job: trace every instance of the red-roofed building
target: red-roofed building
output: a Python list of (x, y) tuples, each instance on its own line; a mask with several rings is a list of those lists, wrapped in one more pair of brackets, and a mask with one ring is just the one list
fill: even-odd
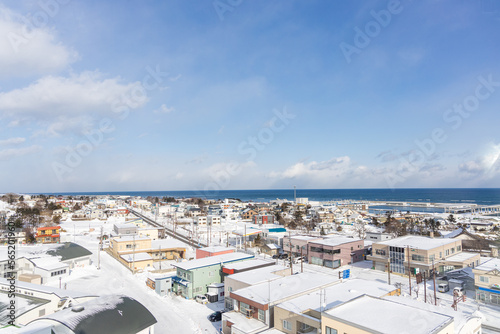
[(37, 232), (35, 236), (37, 243), (59, 243), (60, 241), (60, 231), (61, 227), (59, 226), (53, 226), (51, 227), (43, 227), (37, 228)]

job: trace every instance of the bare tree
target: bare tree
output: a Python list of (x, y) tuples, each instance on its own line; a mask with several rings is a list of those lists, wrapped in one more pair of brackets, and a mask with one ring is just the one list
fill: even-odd
[(361, 221), (360, 222), (356, 222), (354, 225), (354, 229), (356, 233), (357, 236), (361, 239), (365, 239), (366, 237), (366, 233), (367, 231), (365, 222)]

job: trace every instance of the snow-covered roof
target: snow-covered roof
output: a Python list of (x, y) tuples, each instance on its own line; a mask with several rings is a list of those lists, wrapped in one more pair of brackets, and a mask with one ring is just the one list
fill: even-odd
[(271, 244), (266, 244), (267, 247), (272, 250), (274, 249), (278, 249), (280, 248), (278, 245), (274, 244), (273, 244), (269, 243)]
[[(121, 295), (112, 295), (108, 296), (103, 296), (77, 305), (72, 308), (65, 309), (57, 312), (34, 320), (24, 328), (29, 328), (30, 324), (48, 320), (52, 320), (62, 324), (68, 328), (74, 333), (137, 333), (153, 325), (157, 322), (154, 316), (140, 303), (129, 297)], [(77, 310), (77, 306), (84, 309)]]
[(479, 256), (479, 254), (478, 253), (462, 252), (457, 254), (456, 254), (447, 258), (446, 257), (446, 261), (457, 262), (462, 262), (473, 258), (474, 257)]
[(47, 271), (51, 271), (59, 269), (65, 269), (69, 268), (69, 265), (65, 263), (60, 262), (58, 258), (52, 257), (43, 257), (39, 258), (34, 258), (30, 259), (31, 263), (32, 261), (36, 267)]
[(207, 252), (212, 253), (220, 252), (225, 251), (234, 250), (236, 249), (232, 247), (216, 246), (209, 246), (211, 247), (206, 247), (198, 249), (198, 250)]
[(136, 236), (123, 236), (119, 237), (116, 237), (112, 239), (118, 242), (126, 242), (135, 241), (148, 240), (152, 239), (148, 237)]
[(445, 238), (449, 239), (454, 238), (459, 235), (463, 232), (463, 230), (462, 228), (458, 228), (447, 234), (443, 235), (443, 238)]
[(228, 276), (228, 278), (241, 282), (245, 284), (252, 285), (268, 281), (269, 280), (279, 279), (284, 276), (275, 274), (275, 272), (287, 269), (286, 267), (279, 265), (275, 265), (252, 270), (251, 271), (239, 273)]
[(164, 239), (152, 240), (151, 245), (151, 247), (154, 251), (154, 249), (163, 248), (161, 249), (168, 248), (186, 248), (187, 246), (186, 244), (179, 240), (172, 238), (168, 238), (170, 239)]
[(470, 278), (474, 279), (474, 274), (471, 267), (465, 267), (463, 268), (457, 269), (447, 272), (446, 275), (448, 275), (458, 273), (462, 273)]
[(252, 255), (241, 253), (230, 253), (198, 259), (179, 263), (172, 264), (172, 266), (185, 270), (190, 270), (203, 267), (210, 266), (218, 264), (223, 264), (228, 262), (237, 261), (254, 258), (254, 256)]
[(318, 244), (326, 246), (337, 246), (343, 244), (354, 242), (361, 241), (361, 239), (345, 237), (339, 237), (341, 236), (337, 237), (333, 237), (324, 239), (323, 240), (313, 241), (314, 244)]
[(322, 239), (318, 237), (306, 236), (291, 236), (291, 240), (293, 241), (294, 240), (305, 240), (303, 241), (313, 240)]
[(257, 333), (269, 327), (269, 326), (262, 322), (253, 318), (248, 318), (240, 312), (233, 311), (231, 312), (223, 313), (223, 318), (234, 324), (230, 327), (232, 327), (234, 332), (249, 333)]
[(135, 256), (132, 254), (121, 255), (120, 257), (124, 260), (130, 263), (130, 262), (134, 262), (152, 260), (152, 258), (148, 253), (142, 252), (138, 252), (140, 253), (135, 253)]
[(453, 322), (453, 317), (439, 313), (425, 310), (392, 301), (364, 295), (325, 312), (328, 315), (335, 319), (346, 323), (352, 326), (361, 327), (365, 330), (370, 330), (389, 334), (410, 333), (415, 334), (434, 333), (439, 328), (443, 328), (447, 325)]
[(124, 224), (114, 224), (114, 227), (117, 228), (121, 229), (124, 228), (135, 228), (136, 230), (137, 226), (134, 224), (130, 223), (126, 223)]
[(402, 237), (375, 243), (379, 244), (396, 247), (405, 247), (409, 246), (415, 248), (425, 250), (430, 250), (434, 248), (442, 246), (456, 242), (456, 240), (452, 240), (439, 238), (431, 238), (419, 236), (404, 236)]
[(262, 305), (270, 303), (273, 304), (295, 295), (304, 294), (319, 288), (331, 285), (338, 281), (338, 277), (333, 276), (320, 273), (300, 273), (267, 282), (265, 282), (238, 290), (232, 293), (236, 295), (253, 301)]
[(304, 312), (310, 309), (320, 311), (320, 309), (327, 310), (365, 294), (377, 297), (381, 297), (395, 290), (395, 287), (382, 282), (359, 279), (351, 279), (334, 285), (321, 291), (321, 300), (324, 301), (324, 305), (320, 306), (320, 291), (315, 291), (310, 293), (284, 302), (278, 305), (280, 308), (299, 314)]
[(490, 271), (495, 269), (500, 270), (500, 259), (498, 258), (491, 258), (490, 260), (486, 261), (475, 268), (477, 270), (486, 271)]
[[(87, 292), (85, 293), (77, 291), (60, 289), (53, 287), (42, 285), (25, 282), (16, 280), (16, 287), (21, 289), (25, 289), (33, 291), (44, 292), (42, 293), (52, 294), (56, 295), (61, 298), (65, 297), (78, 298), (93, 296), (96, 296)], [(10, 285), (9, 281), (4, 278), (0, 278), (0, 284), (5, 286)]]
[(251, 268), (261, 266), (270, 265), (270, 266), (274, 264), (274, 260), (272, 262), (260, 259), (252, 259), (254, 260), (241, 261), (243, 262), (230, 263), (226, 265), (224, 265), (224, 268), (229, 269), (239, 270)]

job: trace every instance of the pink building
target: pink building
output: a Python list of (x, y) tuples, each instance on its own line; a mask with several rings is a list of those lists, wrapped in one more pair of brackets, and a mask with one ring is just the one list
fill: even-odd
[(213, 247), (208, 247), (197, 249), (196, 250), (196, 259), (200, 259), (202, 258), (225, 254), (234, 253), (235, 249), (234, 248), (230, 248), (219, 246), (211, 246)]
[(364, 241), (360, 239), (344, 237), (339, 236), (316, 241), (312, 241), (308, 243), (308, 259), (309, 263), (328, 267), (335, 268), (345, 265), (364, 260)]

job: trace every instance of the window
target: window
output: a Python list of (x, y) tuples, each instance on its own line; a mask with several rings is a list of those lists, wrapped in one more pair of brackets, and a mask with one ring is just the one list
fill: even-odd
[(290, 331), (292, 330), (292, 326), (291, 322), (287, 321), (288, 320), (283, 320), (283, 328)]
[(439, 257), (441, 260), (442, 256), (442, 252), (439, 253)]
[(412, 260), (414, 261), (418, 261), (423, 262), (424, 260), (424, 256), (416, 254), (412, 254)]
[(485, 283), (489, 283), (489, 278), (485, 276), (479, 276), (479, 281)]
[(265, 322), (265, 314), (264, 310), (258, 309), (258, 319), (261, 321)]
[(327, 326), (326, 326), (325, 330), (325, 334), (336, 334), (338, 333), (336, 329), (333, 329)]
[(457, 251), (461, 251), (461, 246), (459, 246), (461, 245), (457, 246)]
[(376, 249), (376, 255), (384, 255), (384, 256), (386, 255), (386, 251), (382, 249)]
[(455, 247), (451, 248), (451, 253), (454, 254), (455, 252), (455, 248), (453, 248)]
[(240, 312), (246, 315), (249, 310), (250, 312), (250, 306), (247, 304), (243, 302), (240, 302)]
[(435, 259), (435, 254), (433, 254), (429, 256), (429, 261), (434, 261)]
[(209, 273), (209, 277), (213, 277), (214, 276), (214, 272), (212, 271), (210, 272)]
[(445, 252), (445, 254), (447, 257), (450, 253), (450, 251), (448, 248)]

